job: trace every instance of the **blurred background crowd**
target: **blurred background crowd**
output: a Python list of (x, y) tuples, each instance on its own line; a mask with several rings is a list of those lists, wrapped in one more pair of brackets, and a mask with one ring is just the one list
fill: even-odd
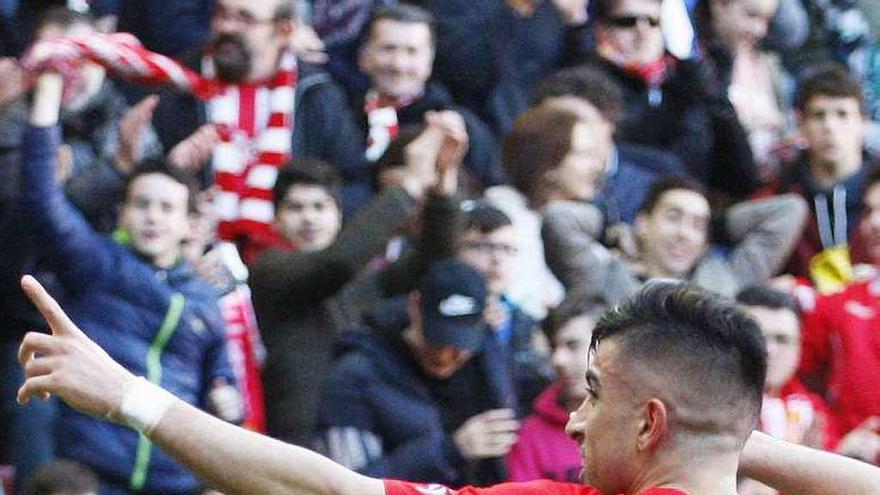
[[(685, 280), (735, 300), (760, 324), (770, 357), (760, 428), (773, 436), (878, 464), (880, 458), (880, 2), (875, 0), (330, 0), (0, 0), (0, 428), (0, 494), (216, 494), (135, 431), (91, 419), (51, 399), (18, 407), (14, 396), (23, 379), (16, 352), (25, 332), (47, 330), (17, 286), (22, 274), (32, 273), (48, 286), (83, 329), (125, 367), (222, 419), (312, 449), (364, 474), (460, 486), (545, 478), (577, 482), (581, 455), (563, 430), (569, 414), (586, 398), (585, 359), (592, 328), (603, 313), (653, 279)], [(741, 479), (742, 495), (776, 494), (753, 480)]]

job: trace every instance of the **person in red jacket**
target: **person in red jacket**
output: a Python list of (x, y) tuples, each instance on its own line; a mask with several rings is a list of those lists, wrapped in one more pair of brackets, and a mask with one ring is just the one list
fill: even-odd
[[(841, 441), (837, 451), (874, 463), (880, 462), (880, 384), (877, 380), (880, 372), (880, 276), (875, 273), (852, 283), (837, 293), (817, 297), (814, 301), (807, 301), (804, 313), (803, 349), (799, 372), (807, 383), (816, 384), (825, 394), (841, 433), (846, 435)], [(880, 175), (873, 173), (867, 182), (858, 234), (862, 238), (865, 252), (864, 257), (876, 267), (880, 262)]]
[(589, 349), (592, 331), (601, 315), (607, 308), (604, 304), (592, 301), (580, 294), (571, 293), (560, 305), (549, 312), (543, 324), (544, 330), (552, 345), (551, 363), (558, 376), (557, 380), (543, 391), (534, 402), (534, 413), (525, 419), (521, 427), (517, 442), (507, 456), (509, 479), (513, 481), (527, 481), (541, 479), (572, 482), (577, 482), (582, 464), (581, 455), (577, 443), (567, 436), (564, 430), (571, 414), (587, 396), (587, 384), (585, 378), (587, 367), (584, 357)]
[(754, 286), (745, 289), (738, 294), (736, 300), (758, 324), (766, 340), (768, 359), (768, 368), (764, 388), (764, 396), (759, 427), (762, 431), (778, 438), (819, 449), (832, 449), (838, 441), (835, 425), (831, 421), (829, 409), (822, 397), (809, 391), (796, 375), (801, 355), (801, 311), (796, 298), (784, 292), (767, 286)]
[[(796, 298), (782, 291), (766, 286), (754, 286), (742, 290), (736, 297), (737, 302), (758, 324), (766, 342), (768, 362), (759, 427), (761, 431), (777, 438), (818, 449), (830, 450), (837, 442), (836, 429), (831, 421), (827, 403), (818, 395), (809, 391), (796, 376), (801, 352), (801, 312)], [(740, 495), (777, 495), (777, 491), (753, 480), (743, 479), (738, 486)]]

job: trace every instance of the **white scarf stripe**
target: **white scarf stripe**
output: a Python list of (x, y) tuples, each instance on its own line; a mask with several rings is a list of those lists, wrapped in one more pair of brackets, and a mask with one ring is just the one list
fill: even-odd
[(270, 190), (274, 187), (278, 174), (278, 170), (275, 166), (262, 164), (258, 164), (251, 168), (248, 174), (247, 180), (246, 182), (249, 187), (266, 190)]
[(266, 88), (259, 88), (256, 93), (255, 98), (255, 134), (258, 135), (262, 133), (267, 127), (271, 110), (269, 109), (271, 100), (270, 95), (271, 91)]
[(274, 213), (273, 202), (255, 198), (244, 198), (240, 204), (240, 216), (242, 219), (255, 221), (260, 223), (269, 224), (273, 221)]
[(239, 93), (237, 88), (233, 87), (229, 87), (223, 94), (219, 95), (211, 100), (209, 113), (211, 122), (215, 124), (220, 124), (237, 127), (238, 123), (239, 105)]
[(213, 153), (213, 165), (216, 172), (228, 173), (237, 175), (244, 172), (245, 164), (245, 159), (241, 155), (239, 148), (234, 143), (226, 142), (221, 142), (216, 144)]
[(284, 153), (290, 150), (292, 134), (290, 129), (270, 127), (264, 130), (259, 137), (258, 149), (262, 152), (267, 152)]
[(273, 90), (271, 96), (271, 111), (274, 113), (288, 113), (294, 104), (295, 94), (294, 88), (289, 87), (280, 87)]
[(235, 192), (223, 191), (221, 190), (216, 192), (214, 199), (214, 205), (215, 211), (220, 221), (233, 221), (238, 218), (239, 210), (239, 197)]
[[(253, 235), (265, 237), (265, 232), (270, 231), (274, 220), (274, 204), (266, 199), (271, 193), (277, 178), (278, 168), (291, 157), (296, 75), (296, 58), (287, 52), (280, 62), (276, 82), (257, 88), (250, 102), (243, 101), (244, 97), (236, 86), (229, 86), (210, 100), (208, 116), (211, 123), (218, 124), (222, 141), (213, 151), (215, 170), (232, 176), (221, 182), (221, 187), (238, 189), (225, 192), (237, 198), (236, 202), (228, 200), (218, 210), (221, 220), (219, 227), (222, 236), (233, 238)], [(253, 127), (252, 137), (239, 127), (242, 105), (253, 106), (253, 122), (245, 123), (247, 128)], [(214, 70), (209, 57), (203, 67), (209, 75)], [(259, 162), (262, 153), (270, 153), (277, 156), (264, 156), (265, 162)]]

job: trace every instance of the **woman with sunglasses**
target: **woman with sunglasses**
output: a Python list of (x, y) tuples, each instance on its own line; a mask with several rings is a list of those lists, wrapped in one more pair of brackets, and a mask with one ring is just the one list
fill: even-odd
[(736, 113), (722, 90), (714, 82), (702, 62), (678, 59), (667, 51), (661, 27), (661, 0), (596, 0), (594, 17), (596, 46), (590, 60), (609, 72), (624, 91), (625, 108), (616, 136), (621, 141), (636, 143), (672, 152), (684, 162), (689, 173), (713, 191), (728, 199), (742, 199), (755, 190), (760, 184), (746, 134), (736, 117)]

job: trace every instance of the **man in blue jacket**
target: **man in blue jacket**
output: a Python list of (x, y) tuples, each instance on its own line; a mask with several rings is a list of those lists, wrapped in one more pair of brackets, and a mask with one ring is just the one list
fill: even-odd
[(418, 289), (396, 304), (390, 304), (367, 320), (369, 331), (352, 332), (342, 337), (340, 344), (343, 353), (334, 366), (325, 385), (320, 414), (321, 449), (339, 463), (368, 475), (457, 484), (485, 484), (505, 478), (497, 460), (505, 455), (516, 440), (516, 394), (505, 356), (487, 333), (483, 317), (487, 292), (485, 280), (478, 270), (460, 261), (446, 259), (432, 263)]
[[(45, 72), (37, 83), (24, 144), (20, 205), (42, 264), (56, 275), (65, 292), (74, 319), (80, 322), (123, 366), (200, 407), (226, 411), (223, 400), (233, 389), (233, 377), (226, 358), (224, 329), (215, 294), (180, 257), (181, 243), (189, 227), (189, 216), (195, 197), (191, 178), (160, 163), (142, 164), (129, 176), (119, 218), (120, 229), (113, 240), (97, 234), (65, 197), (54, 179), (59, 141), (58, 117), (63, 85), (60, 75)], [(199, 490), (199, 480), (144, 438), (124, 428), (107, 426), (64, 406), (56, 431), (59, 456), (83, 462), (97, 471), (104, 486), (101, 493), (190, 493)], [(237, 414), (233, 411), (223, 419), (232, 420)]]

